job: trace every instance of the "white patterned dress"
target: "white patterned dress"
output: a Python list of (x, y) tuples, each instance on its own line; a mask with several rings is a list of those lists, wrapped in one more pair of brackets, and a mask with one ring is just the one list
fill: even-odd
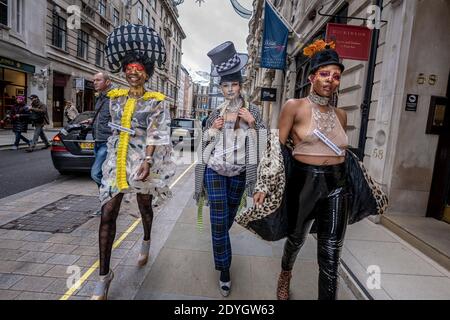
[[(171, 192), (168, 186), (168, 182), (175, 173), (176, 168), (173, 158), (173, 151), (170, 139), (170, 114), (164, 103), (155, 99), (145, 99), (141, 97), (136, 101), (136, 105), (131, 122), (131, 129), (135, 131), (135, 135), (130, 135), (126, 164), (126, 176), (129, 188), (120, 190), (120, 193), (131, 193), (152, 194), (154, 207), (160, 206), (165, 199), (171, 196)], [(113, 129), (107, 143), (107, 156), (102, 168), (103, 177), (100, 189), (100, 199), (102, 206), (119, 193), (116, 180), (116, 165), (120, 131)], [(151, 168), (147, 181), (137, 181), (137, 173), (145, 158), (147, 145), (156, 145), (153, 157), (154, 163)], [(123, 111), (128, 97), (125, 95), (110, 99), (110, 111), (113, 124), (121, 125)]]

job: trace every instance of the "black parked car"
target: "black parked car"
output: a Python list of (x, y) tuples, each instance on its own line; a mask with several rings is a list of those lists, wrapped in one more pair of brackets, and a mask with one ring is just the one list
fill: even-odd
[(80, 122), (94, 117), (95, 111), (87, 111), (82, 113), (81, 113), (71, 122), (66, 126), (53, 138), (51, 148), (51, 155), (54, 166), (61, 174), (65, 174), (75, 172), (90, 172), (92, 166), (94, 161), (94, 140), (92, 134), (92, 125), (82, 124)]
[(200, 121), (196, 119), (182, 118), (174, 118), (171, 122), (171, 134), (172, 144), (175, 145), (182, 143), (184, 147), (189, 146), (191, 147), (191, 151), (194, 151), (198, 145), (199, 139), (201, 136), (201, 125)]

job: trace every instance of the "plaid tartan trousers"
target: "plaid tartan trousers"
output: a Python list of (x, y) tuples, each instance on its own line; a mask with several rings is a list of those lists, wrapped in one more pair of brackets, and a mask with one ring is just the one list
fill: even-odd
[(245, 187), (246, 175), (245, 171), (238, 175), (232, 177), (222, 176), (207, 166), (205, 172), (204, 181), (207, 193), (210, 209), (211, 232), (215, 265), (216, 270), (222, 271), (230, 269), (232, 254), (229, 231), (232, 226), (236, 214), (238, 210)]

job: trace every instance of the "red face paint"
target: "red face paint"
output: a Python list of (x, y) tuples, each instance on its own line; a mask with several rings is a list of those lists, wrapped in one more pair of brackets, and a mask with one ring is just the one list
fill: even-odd
[(142, 64), (136, 63), (131, 63), (126, 66), (126, 72), (130, 72), (134, 69), (138, 71), (144, 71), (145, 69), (145, 68)]

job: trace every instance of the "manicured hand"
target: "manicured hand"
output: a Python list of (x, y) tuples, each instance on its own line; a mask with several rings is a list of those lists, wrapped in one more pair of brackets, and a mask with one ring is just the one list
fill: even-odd
[(141, 181), (145, 182), (146, 181), (148, 176), (149, 176), (150, 170), (150, 166), (145, 160), (141, 165), (137, 173), (137, 181)]
[(256, 192), (253, 197), (254, 205), (256, 205), (258, 207), (262, 205), (264, 201), (266, 194), (262, 192)]
[(254, 125), (255, 121), (254, 117), (253, 116), (249, 111), (247, 108), (241, 108), (239, 111), (238, 115), (244, 120), (251, 126)]
[(220, 128), (221, 130), (224, 124), (224, 120), (223, 117), (220, 117), (216, 119), (213, 123), (212, 128), (220, 130)]

